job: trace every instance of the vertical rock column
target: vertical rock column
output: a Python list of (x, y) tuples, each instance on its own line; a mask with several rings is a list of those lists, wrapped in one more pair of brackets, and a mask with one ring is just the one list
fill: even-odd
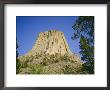
[(63, 32), (62, 32), (55, 30), (49, 30), (51, 31), (42, 32), (39, 34), (37, 39), (32, 49), (29, 53), (33, 54), (34, 55), (36, 53), (43, 54), (41, 53), (49, 54), (52, 55), (50, 54), (54, 54), (58, 53), (63, 55), (68, 53), (72, 53), (71, 52), (67, 43), (64, 35)]

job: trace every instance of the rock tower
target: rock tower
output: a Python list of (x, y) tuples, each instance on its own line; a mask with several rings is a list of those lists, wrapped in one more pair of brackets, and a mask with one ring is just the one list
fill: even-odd
[[(44, 32), (39, 33), (39, 34), (34, 44), (32, 49), (26, 54), (22, 56), (18, 57), (19, 62), (20, 61), (22, 66), (21, 67), (23, 68), (21, 68), (19, 73), (26, 74), (26, 73), (30, 74), (34, 73), (45, 74), (63, 74), (67, 73), (66, 74), (70, 73), (71, 74), (75, 74), (80, 73), (81, 67), (82, 69), (82, 64), (81, 60), (78, 56), (71, 52), (68, 45), (64, 35), (63, 32), (56, 30), (52, 30)], [(34, 67), (34, 72), (33, 70)]]
[(32, 50), (27, 53), (29, 55), (33, 55), (37, 53), (42, 54), (50, 54), (48, 55), (56, 54), (57, 53), (62, 55), (70, 53), (68, 54), (72, 54), (72, 52), (71, 52), (67, 43), (64, 35), (63, 32), (55, 30), (49, 30), (51, 31), (42, 32), (39, 34), (33, 47)]

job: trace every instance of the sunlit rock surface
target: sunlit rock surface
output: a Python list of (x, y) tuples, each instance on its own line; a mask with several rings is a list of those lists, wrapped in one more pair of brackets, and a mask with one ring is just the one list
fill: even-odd
[(68, 45), (63, 32), (56, 30), (51, 30), (49, 31), (43, 32), (39, 33), (39, 34), (32, 49), (26, 54), (23, 56), (18, 57), (18, 58), (21, 63), (21, 69), (19, 71), (20, 74), (77, 74), (81, 73), (82, 65), (83, 64), (79, 56), (78, 56), (71, 52)]

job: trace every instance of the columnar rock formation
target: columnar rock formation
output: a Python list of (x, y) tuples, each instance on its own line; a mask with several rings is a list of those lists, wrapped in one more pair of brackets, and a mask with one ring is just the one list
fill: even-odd
[(33, 55), (37, 53), (42, 54), (40, 53), (45, 54), (50, 54), (48, 55), (56, 54), (57, 53), (62, 55), (70, 53), (72, 53), (69, 48), (68, 44), (67, 43), (64, 35), (63, 32), (62, 32), (55, 30), (49, 30), (51, 31), (42, 32), (39, 34), (37, 39), (32, 49), (28, 54), (29, 55)]
[(67, 43), (64, 35), (63, 32), (55, 30), (49, 30), (51, 31), (42, 32), (39, 34), (32, 49), (26, 54), (23, 56), (18, 57), (18, 58), (21, 63), (21, 65), (22, 65), (19, 73), (28, 73), (30, 74), (34, 72), (34, 73), (47, 74), (60, 74), (71, 73), (69, 74), (79, 73), (80, 69), (81, 71), (82, 65), (84, 63), (82, 63), (80, 58), (78, 56), (71, 52)]

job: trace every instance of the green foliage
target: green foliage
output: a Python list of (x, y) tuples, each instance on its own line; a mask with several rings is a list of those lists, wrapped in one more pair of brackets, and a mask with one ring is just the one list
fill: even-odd
[(28, 67), (28, 62), (32, 62), (33, 58), (33, 56), (27, 57), (29, 56), (24, 57), (23, 55), (21, 62), (20, 60), (21, 64), (21, 68), (25, 68)]
[[(74, 29), (74, 33), (72, 37), (72, 39), (76, 39), (81, 37), (82, 36), (86, 36), (92, 39), (93, 40), (94, 39), (94, 16), (80, 16), (76, 21), (76, 23), (71, 27)], [(92, 43), (94, 42), (92, 40)]]
[(74, 31), (72, 38), (74, 40), (78, 38), (79, 38), (80, 42), (79, 40), (80, 45), (79, 46), (81, 50), (80, 53), (82, 57), (81, 56), (81, 60), (83, 60), (85, 62), (83, 66), (85, 71), (90, 74), (93, 74), (94, 72), (94, 17), (92, 16), (80, 16), (76, 21), (76, 22), (72, 27)]
[(20, 72), (21, 64), (18, 58), (16, 61), (16, 74), (18, 74)]
[[(18, 53), (18, 50), (17, 50), (18, 49), (18, 43), (16, 42), (16, 73), (19, 73), (19, 72), (21, 65), (20, 61), (17, 58), (19, 53)], [(17, 41), (17, 40), (16, 40)]]
[(55, 55), (51, 54), (53, 55), (44, 54), (40, 55), (28, 56), (22, 56), (19, 61), (20, 61), (20, 64), (19, 73), (24, 74), (76, 74), (80, 73), (76, 71), (79, 69), (80, 69), (81, 65), (80, 63), (74, 61), (74, 58), (72, 61), (71, 57), (72, 59), (72, 56), (68, 56), (67, 54), (61, 56), (61, 55), (56, 53)]
[(77, 72), (73, 69), (75, 68), (72, 68), (68, 65), (67, 64), (64, 68), (64, 74), (70, 74), (75, 73)]
[(38, 65), (34, 66), (30, 66), (31, 70), (31, 74), (41, 74), (43, 69), (43, 66), (41, 65)]
[(22, 62), (21, 66), (22, 68), (26, 68), (27, 66), (28, 61), (27, 60), (23, 62)]
[(18, 57), (18, 53), (19, 55), (17, 48), (18, 50), (18, 44), (16, 39), (16, 57)]
[(43, 74), (79, 74), (80, 72), (79, 71), (81, 70), (82, 66), (77, 63), (73, 63), (69, 61), (58, 61), (60, 62), (50, 64), (46, 66), (44, 66), (43, 70)]

